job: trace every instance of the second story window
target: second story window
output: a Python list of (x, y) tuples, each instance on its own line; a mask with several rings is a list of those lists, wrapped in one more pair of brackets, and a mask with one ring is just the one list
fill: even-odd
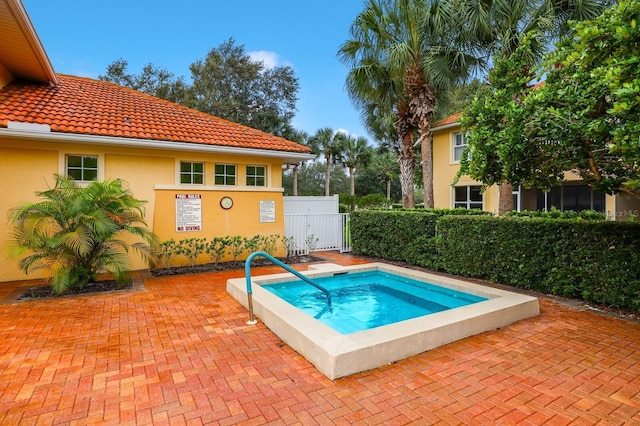
[(465, 134), (461, 133), (453, 133), (453, 162), (459, 162), (462, 157), (463, 153), (467, 146)]
[(246, 186), (266, 186), (266, 166), (247, 166), (246, 179)]
[(204, 184), (204, 163), (194, 162), (180, 162), (180, 184)]
[(236, 166), (231, 164), (215, 164), (215, 174), (214, 181), (215, 185), (236, 185)]
[(98, 156), (71, 155), (66, 155), (66, 174), (77, 181), (93, 181), (97, 180), (98, 172)]

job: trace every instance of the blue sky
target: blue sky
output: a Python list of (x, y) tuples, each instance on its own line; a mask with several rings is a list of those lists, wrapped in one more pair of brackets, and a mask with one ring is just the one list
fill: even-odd
[(292, 66), (300, 83), (298, 109), (293, 126), (311, 134), (322, 127), (345, 130), (357, 136), (367, 136), (358, 113), (353, 107), (343, 87), (348, 69), (335, 57), (339, 47), (349, 36), (349, 27), (363, 7), (363, 0), (236, 0), (230, 1), (212, 0), (156, 1), (144, 0), (119, 0), (97, 1), (58, 0), (52, 1), (22, 0), (56, 72), (93, 78), (106, 73), (107, 66), (118, 58), (127, 59), (129, 73), (139, 73), (144, 65), (151, 63), (158, 67), (167, 69), (177, 75), (190, 79), (189, 64), (205, 57), (207, 53), (231, 37), (249, 53), (265, 59), (265, 63)]

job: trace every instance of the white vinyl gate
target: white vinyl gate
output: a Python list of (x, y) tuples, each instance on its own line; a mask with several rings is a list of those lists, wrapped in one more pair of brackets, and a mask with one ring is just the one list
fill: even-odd
[(343, 213), (331, 213), (327, 214), (285, 214), (285, 232), (289, 245), (288, 249), (290, 255), (308, 255), (311, 251), (328, 250), (338, 250), (341, 252), (346, 252), (351, 251), (351, 246), (349, 214)]

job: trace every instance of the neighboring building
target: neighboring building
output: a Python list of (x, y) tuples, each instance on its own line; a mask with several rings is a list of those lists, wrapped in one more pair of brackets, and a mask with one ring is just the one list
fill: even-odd
[[(54, 174), (70, 175), (82, 182), (118, 178), (127, 182), (136, 198), (146, 200), (146, 218), (148, 226), (162, 240), (237, 235), (243, 236), (284, 234), (282, 171), (284, 165), (314, 158), (308, 147), (107, 82), (55, 73), (20, 0), (0, 0), (0, 178), (4, 184), (0, 200), (0, 246), (11, 236), (5, 215), (8, 209), (24, 202), (36, 200), (35, 192), (45, 190), (54, 184)], [(25, 276), (3, 251), (0, 255), (0, 281), (34, 278)]]
[[(460, 120), (462, 114), (458, 113), (437, 122), (432, 126), (433, 138), (434, 192), (435, 208), (477, 208), (496, 213), (498, 211), (499, 195), (498, 187), (494, 185), (482, 192), (482, 183), (472, 180), (469, 176), (462, 176), (455, 186), (451, 186), (460, 168), (460, 158), (466, 146), (465, 136), (461, 129)], [(548, 210), (554, 207), (561, 210), (572, 210), (576, 211), (591, 210), (606, 212), (610, 219), (623, 220), (640, 215), (640, 200), (623, 195), (610, 196), (595, 192), (576, 175), (568, 174), (567, 180), (562, 186), (554, 187), (547, 193), (534, 189), (514, 188), (514, 209), (520, 211)]]

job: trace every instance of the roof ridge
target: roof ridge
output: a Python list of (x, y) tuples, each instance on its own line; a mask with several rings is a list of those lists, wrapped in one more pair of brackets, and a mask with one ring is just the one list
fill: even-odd
[(52, 132), (84, 134), (227, 146), (306, 153), (311, 152), (308, 147), (275, 135), (219, 117), (109, 81), (58, 73), (59, 83), (52, 85), (39, 85), (35, 83), (15, 81), (0, 89), (0, 126), (6, 126), (9, 121), (36, 122), (50, 124)]

